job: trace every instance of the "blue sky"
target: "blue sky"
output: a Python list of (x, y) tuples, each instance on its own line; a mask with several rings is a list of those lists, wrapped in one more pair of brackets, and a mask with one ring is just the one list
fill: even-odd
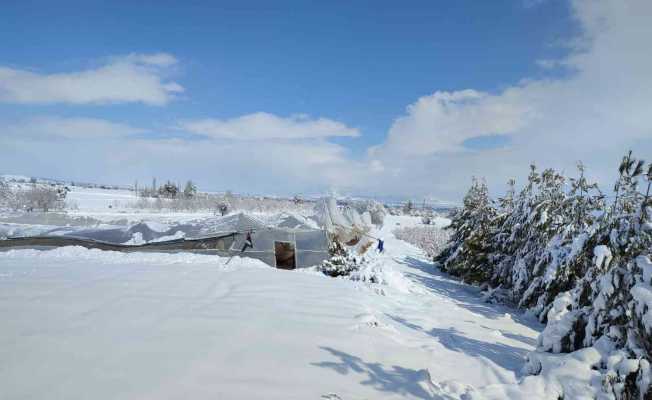
[[(336, 190), (361, 193), (419, 195), (454, 199), (462, 188), (428, 182), (425, 177), (437, 161), (455, 156), (455, 163), (473, 162), (469, 175), (483, 169), (476, 153), (518, 147), (522, 122), (486, 124), (483, 119), (495, 117), (495, 110), (504, 108), (511, 88), (521, 88), (529, 82), (577, 82), (586, 66), (571, 65), (576, 55), (591, 53), (592, 42), (602, 34), (592, 24), (595, 12), (619, 19), (614, 31), (626, 26), (615, 10), (582, 1), (518, 1), (390, 2), (119, 2), (5, 2), (0, 20), (0, 68), (39, 75), (21, 75), (20, 86), (13, 75), (0, 76), (0, 122), (6, 126), (5, 140), (12, 141), (12, 156), (0, 162), (2, 172), (92, 180), (132, 181), (156, 174), (161, 179), (196, 179), (205, 189), (285, 193)], [(493, 109), (470, 129), (476, 133), (456, 133), (455, 144), (442, 139), (433, 145), (433, 129), (458, 130), (436, 116), (417, 132), (391, 133), (398, 119), (414, 117), (408, 109), (425, 96), (469, 90), (483, 95), (439, 99), (428, 107), (449, 107), (445, 101), (474, 108)], [(126, 128), (122, 141), (134, 140), (157, 154), (150, 159), (142, 152), (119, 162), (131, 171), (116, 171), (114, 154), (101, 151), (117, 144), (114, 139), (102, 147), (93, 136), (59, 140), (57, 132), (46, 132), (42, 120), (66, 121), (104, 122)], [(58, 96), (50, 91), (67, 91), (68, 77), (77, 78), (116, 65), (134, 67), (143, 79), (153, 78), (180, 86), (159, 98), (118, 93), (121, 85), (139, 87), (129, 76), (89, 96), (80, 93)], [(258, 121), (257, 132), (246, 145), (221, 123), (256, 113), (271, 115), (309, 133), (283, 137), (265, 132), (268, 121)], [(154, 144), (172, 137), (185, 142), (210, 141), (216, 152), (192, 158), (193, 166), (162, 166), (169, 142), (154, 149)], [(247, 151), (252, 147), (279, 147), (265, 163), (227, 163), (237, 170), (220, 182), (196, 171), (226, 167), (212, 159), (221, 157), (220, 151), (239, 152), (238, 160), (265, 156)], [(432, 143), (420, 163), (410, 166), (407, 177), (420, 176), (414, 186), (406, 185), (404, 172), (387, 160), (413, 162), (413, 154), (393, 154), (392, 143), (418, 145), (420, 139)], [(97, 156), (73, 160), (88, 166), (82, 170), (55, 157), (39, 157), (48, 139), (67, 149), (81, 149)], [(375, 170), (381, 176), (396, 176), (397, 184), (369, 186), (378, 176), (341, 177), (347, 169)], [(279, 167), (274, 160), (288, 151), (314, 152), (321, 161), (308, 160)], [(340, 132), (331, 135), (304, 123), (321, 118), (341, 125), (325, 127)], [(314, 178), (289, 176), (287, 170), (330, 170)], [(15, 137), (30, 129), (43, 131), (27, 144), (17, 144)], [(527, 98), (508, 105), (522, 115), (530, 103)], [(159, 53), (171, 58), (154, 64), (142, 57)], [(57, 78), (59, 73), (68, 76), (51, 88), (42, 78)], [(564, 165), (576, 161), (571, 153), (568, 160), (544, 159)], [(250, 170), (240, 176), (238, 170), (259, 168), (268, 172), (258, 174)], [(237, 125), (249, 133), (250, 118)], [(210, 128), (193, 124), (210, 119)], [(369, 154), (379, 148), (385, 159)], [(84, 81), (83, 86), (94, 89), (93, 81)], [(541, 104), (546, 113), (549, 102)]]

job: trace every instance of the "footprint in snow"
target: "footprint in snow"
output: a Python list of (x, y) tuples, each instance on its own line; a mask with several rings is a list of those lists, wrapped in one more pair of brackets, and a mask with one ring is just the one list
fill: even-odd
[(356, 325), (357, 329), (358, 328), (362, 326), (373, 327), (378, 327), (381, 325), (380, 324), (375, 316), (371, 314), (360, 314), (355, 317), (359, 322)]

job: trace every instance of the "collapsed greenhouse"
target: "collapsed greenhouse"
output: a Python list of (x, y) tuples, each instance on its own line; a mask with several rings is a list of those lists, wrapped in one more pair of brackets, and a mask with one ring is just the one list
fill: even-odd
[[(3, 227), (0, 223), (0, 250), (19, 248), (44, 249), (67, 246), (80, 246), (91, 249), (126, 252), (188, 252), (218, 255), (229, 257), (235, 256), (255, 258), (275, 268), (287, 269), (304, 268), (319, 265), (330, 257), (329, 250), (331, 241), (335, 241), (355, 252), (365, 252), (373, 238), (368, 234), (373, 226), (381, 225), (386, 211), (380, 203), (369, 201), (353, 205), (347, 204), (339, 206), (334, 198), (322, 198), (316, 203), (314, 215), (307, 217), (294, 213), (283, 213), (265, 216), (266, 223), (242, 213), (168, 225), (152, 221), (144, 221), (131, 225), (106, 225), (101, 229), (91, 221), (81, 226), (73, 226), (77, 221), (62, 215), (49, 214), (45, 225), (35, 229), (32, 221), (28, 230), (15, 229), (16, 224), (21, 225), (32, 216), (28, 214), (15, 218)], [(245, 246), (249, 235), (251, 244)]]
[[(258, 220), (244, 214), (239, 214), (232, 220), (228, 221), (228, 228), (222, 225), (219, 230), (230, 235), (221, 237), (227, 250), (219, 253), (226, 255), (243, 255), (260, 260), (273, 267), (284, 269), (304, 268), (320, 264), (329, 257), (329, 242), (327, 232), (323, 230), (311, 228), (302, 224), (290, 224), (287, 219), (277, 226), (266, 226)], [(248, 233), (251, 233), (251, 245), (242, 253)]]
[[(228, 257), (240, 256), (258, 259), (273, 267), (284, 269), (304, 268), (320, 264), (329, 257), (329, 239), (326, 231), (313, 228), (287, 218), (277, 226), (267, 226), (256, 219), (241, 213), (220, 219), (211, 224), (200, 229), (188, 228), (184, 238), (156, 241), (156, 239), (142, 244), (126, 244), (114, 234), (109, 236), (107, 231), (91, 231), (75, 232), (71, 234), (12, 237), (0, 241), (0, 248), (47, 248), (67, 246), (80, 246), (93, 249), (128, 252), (189, 252), (205, 254), (215, 254)], [(252, 245), (243, 250), (248, 234)], [(143, 223), (136, 226), (141, 228)]]

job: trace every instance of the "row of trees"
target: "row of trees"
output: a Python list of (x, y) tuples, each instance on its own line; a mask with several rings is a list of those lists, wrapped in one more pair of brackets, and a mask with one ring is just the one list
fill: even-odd
[(210, 210), (219, 215), (225, 215), (233, 211), (277, 213), (287, 211), (297, 212), (308, 215), (314, 207), (314, 201), (304, 200), (298, 197), (290, 199), (239, 195), (228, 192), (221, 194), (199, 192), (195, 184), (191, 181), (187, 182), (182, 192), (177, 185), (168, 181), (154, 191), (150, 188), (138, 189), (139, 199), (127, 205), (132, 208), (194, 212)]
[(152, 210), (161, 211), (166, 210), (174, 212), (201, 212), (210, 211), (217, 215), (226, 215), (233, 209), (224, 201), (223, 197), (216, 195), (203, 193), (199, 193), (191, 197), (179, 196), (170, 198), (160, 197), (151, 198), (145, 197), (140, 197), (137, 201), (127, 204), (127, 207), (145, 210)]
[(27, 187), (19, 186), (12, 186), (0, 179), (0, 207), (6, 207), (14, 210), (33, 211), (38, 210), (46, 212), (53, 210), (59, 210), (64, 208), (65, 204), (65, 199), (69, 189), (62, 186), (56, 186), (41, 184), (31, 184)]
[(509, 189), (504, 197), (492, 200), (483, 181), (475, 180), (464, 199), (463, 207), (454, 214), (451, 225), (452, 237), (450, 245), (434, 259), (440, 268), (469, 282), (482, 285), (494, 300), (511, 302), (534, 313), (547, 326), (539, 340), (539, 350), (555, 352), (569, 352), (592, 345), (605, 338), (618, 349), (620, 362), (601, 365), (604, 389), (619, 398), (652, 398), (650, 361), (652, 357), (652, 241), (651, 202), (652, 166), (633, 158), (631, 152), (623, 158), (619, 168), (619, 178), (613, 189), (613, 196), (604, 196), (597, 184), (587, 181), (583, 164), (578, 165), (577, 177), (567, 178), (550, 168), (540, 172), (532, 166), (525, 186), (517, 193), (514, 180), (509, 182)]
[(408, 200), (400, 205), (390, 205), (386, 206), (389, 214), (394, 215), (401, 215), (414, 216), (421, 217), (424, 224), (430, 224), (434, 218), (437, 214), (437, 209), (430, 205), (426, 204), (425, 200), (421, 203), (416, 203), (411, 200)]
[(135, 188), (136, 192), (142, 197), (149, 198), (158, 198), (158, 197), (170, 199), (183, 198), (190, 199), (195, 197), (198, 192), (197, 186), (190, 180), (187, 181), (182, 191), (180, 185), (173, 183), (169, 180), (164, 184), (160, 186), (156, 186), (156, 179), (154, 179), (151, 187), (138, 190), (138, 186), (136, 182)]

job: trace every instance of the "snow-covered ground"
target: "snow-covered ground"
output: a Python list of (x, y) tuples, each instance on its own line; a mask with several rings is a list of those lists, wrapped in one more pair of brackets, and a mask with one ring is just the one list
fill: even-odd
[(72, 187), (66, 198), (66, 204), (73, 209), (67, 211), (72, 218), (89, 217), (106, 223), (125, 222), (132, 222), (142, 220), (180, 223), (202, 218), (213, 216), (214, 212), (209, 210), (194, 212), (172, 212), (168, 210), (160, 211), (134, 208), (133, 205), (137, 203), (139, 199), (132, 190), (111, 190), (96, 188)]
[(540, 326), (505, 308), (482, 303), (478, 291), (436, 272), (420, 250), (392, 236), (396, 224), (409, 225), (417, 220), (409, 217), (389, 217), (381, 231), (373, 232), (385, 239), (386, 253), (373, 255), (369, 267), (385, 280), (383, 285), (328, 278), (312, 271), (285, 271), (273, 269), (251, 259), (235, 259), (227, 264), (225, 258), (187, 254), (126, 254), (66, 247), (50, 251), (18, 250), (0, 253), (0, 389), (5, 398), (106, 398), (145, 399), (149, 398), (312, 399), (461, 398), (465, 393), (480, 397), (484, 391), (516, 386), (528, 352), (534, 349)]

